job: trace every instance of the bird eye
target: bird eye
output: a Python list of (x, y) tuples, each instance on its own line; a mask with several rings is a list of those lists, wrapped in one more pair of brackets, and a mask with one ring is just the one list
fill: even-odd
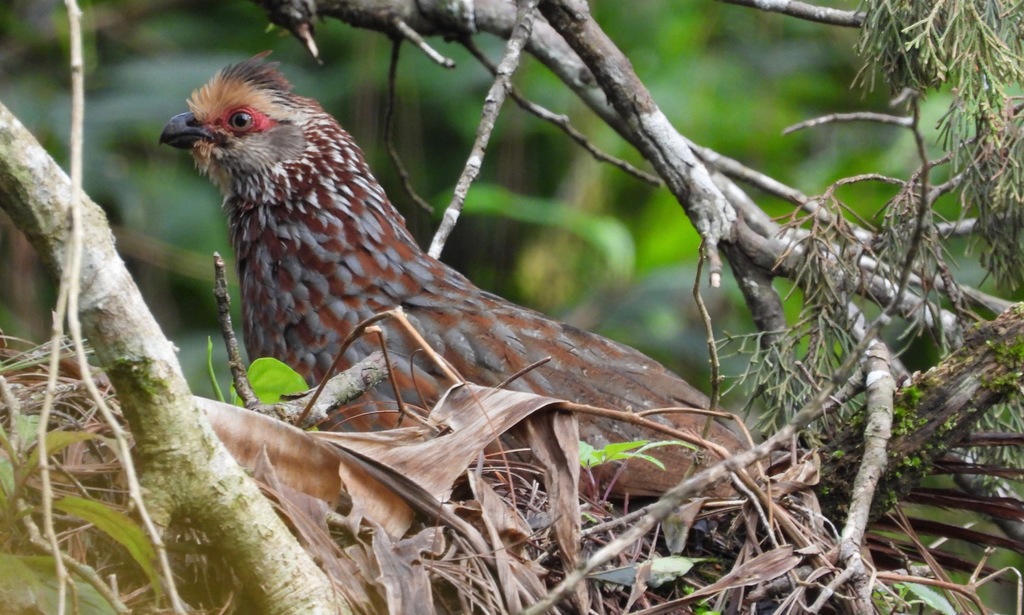
[(247, 130), (253, 126), (253, 116), (247, 112), (241, 111), (233, 114), (228, 118), (228, 122), (231, 127), (237, 130)]

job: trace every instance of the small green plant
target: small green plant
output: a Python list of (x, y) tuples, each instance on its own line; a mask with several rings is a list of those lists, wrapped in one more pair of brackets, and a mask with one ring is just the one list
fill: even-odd
[(900, 598), (907, 602), (908, 605), (925, 606), (933, 612), (945, 615), (955, 615), (956, 610), (944, 595), (939, 591), (924, 585), (913, 583), (898, 583), (893, 586), (899, 593)]
[(618, 461), (622, 463), (610, 480), (606, 489), (600, 500), (605, 501), (609, 496), (613, 487), (625, 468), (628, 461), (634, 459), (638, 459), (652, 463), (661, 470), (666, 470), (665, 465), (658, 459), (646, 453), (652, 449), (667, 446), (680, 446), (696, 449), (694, 445), (678, 440), (673, 440), (652, 442), (645, 440), (611, 443), (599, 449), (585, 442), (581, 441), (579, 445), (579, 453), (580, 463), (589, 479), (592, 495), (596, 500), (598, 496), (598, 483), (591, 470), (595, 467), (606, 463)]
[(206, 352), (206, 365), (208, 374), (216, 399), (221, 402), (225, 401), (223, 394), (216, 377), (213, 360), (213, 345), (212, 338), (208, 336), (208, 340)]
[[(247, 377), (258, 399), (265, 404), (273, 404), (280, 400), (281, 396), (307, 391), (309, 388), (304, 379), (293, 369), (277, 359), (267, 357), (257, 359), (250, 364), (247, 373)], [(217, 401), (225, 401), (220, 387), (216, 379), (213, 361), (213, 344), (212, 339), (208, 338), (206, 359), (208, 373)], [(232, 385), (231, 390), (231, 403), (241, 406), (243, 405)]]
[[(712, 609), (709, 604), (713, 598), (707, 598), (700, 601), (692, 607), (692, 611), (693, 615), (723, 615), (720, 611)], [(696, 591), (697, 587), (686, 587), (683, 591), (684, 595), (689, 595)], [(693, 560), (697, 562), (702, 560)]]
[(715, 610), (709, 607), (707, 603), (711, 601), (708, 599), (696, 605), (693, 610), (694, 615), (722, 615), (721, 611)]
[[(254, 392), (261, 402), (265, 404), (273, 404), (280, 400), (282, 396), (306, 391), (310, 388), (300, 374), (287, 365), (276, 359), (270, 358), (258, 358), (249, 367), (247, 375)], [(232, 387), (232, 401), (237, 405), (241, 405), (236, 393)]]
[(660, 470), (665, 470), (665, 466), (661, 461), (645, 452), (652, 449), (667, 446), (682, 446), (696, 449), (696, 447), (688, 443), (676, 440), (651, 442), (644, 440), (615, 443), (611, 443), (597, 450), (586, 442), (580, 442), (579, 451), (580, 462), (582, 467), (589, 469), (602, 464), (617, 461), (626, 461), (630, 459), (641, 459), (656, 465)]

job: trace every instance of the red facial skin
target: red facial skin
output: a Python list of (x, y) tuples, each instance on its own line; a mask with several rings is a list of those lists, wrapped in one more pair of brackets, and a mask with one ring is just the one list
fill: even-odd
[[(245, 134), (253, 132), (263, 132), (278, 124), (277, 122), (256, 110), (251, 107), (243, 106), (227, 110), (223, 113), (210, 124), (215, 127), (227, 130), (237, 135)], [(243, 113), (248, 115), (251, 119), (247, 126), (236, 125), (239, 120), (235, 116)]]

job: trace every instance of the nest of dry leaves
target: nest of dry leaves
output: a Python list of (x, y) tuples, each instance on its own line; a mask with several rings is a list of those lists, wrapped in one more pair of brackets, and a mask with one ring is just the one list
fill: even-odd
[[(622, 542), (622, 536), (653, 510), (646, 501), (607, 500), (608, 486), (594, 484), (580, 464), (575, 418), (551, 398), (465, 385), (451, 389), (430, 414), (452, 430), (436, 435), (417, 424), (379, 433), (305, 432), (267, 416), (217, 402), (203, 403), (220, 438), (255, 478), (299, 539), (356, 611), (370, 613), (515, 613), (534, 608), (597, 551), (614, 549), (611, 559), (564, 592), (550, 612), (631, 613), (737, 613), (844, 612), (844, 569), (837, 561), (838, 529), (821, 515), (814, 492), (818, 468), (817, 455), (792, 453), (733, 477), (731, 498), (697, 497), (678, 507), (638, 539)], [(0, 569), (0, 593), (9, 609), (47, 608), (53, 592), (53, 552), (40, 529), (44, 514), (51, 514), (62, 559), (70, 568), (81, 613), (111, 613), (110, 597), (133, 612), (159, 612), (163, 603), (153, 550), (136, 517), (109, 423), (100, 418), (73, 362), (60, 360), (50, 419), (44, 440), (51, 464), (48, 486), (40, 481), (37, 426), (50, 372), (50, 349), (0, 337), (0, 436)], [(927, 544), (900, 510), (868, 536), (867, 545), (888, 556), (896, 569), (873, 571), (874, 605), (879, 613), (946, 604), (958, 611), (984, 611), (977, 589), (1000, 573), (985, 561)], [(243, 590), (226, 562), (184, 518), (163, 534), (180, 596), (191, 608), (212, 613), (251, 612)], [(116, 415), (118, 402), (101, 374), (94, 377)], [(975, 530), (969, 539), (991, 545), (990, 536)], [(1024, 550), (1021, 543), (1004, 538), (1001, 547)], [(971, 571), (959, 582), (950, 578), (956, 568)], [(1019, 506), (1002, 512), (1021, 517)]]

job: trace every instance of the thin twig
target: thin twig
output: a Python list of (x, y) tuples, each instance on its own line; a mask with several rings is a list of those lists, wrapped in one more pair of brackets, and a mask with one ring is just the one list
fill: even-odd
[(824, 24), (845, 27), (858, 28), (862, 26), (865, 18), (865, 13), (861, 11), (846, 11), (827, 7), (823, 7), (795, 0), (719, 0), (725, 3), (755, 8), (766, 11), (778, 13), (801, 19)]
[(892, 583), (911, 583), (933, 587), (949, 591), (958, 596), (962, 596), (972, 601), (977, 609), (977, 613), (986, 613), (991, 611), (980, 599), (972, 586), (965, 586), (946, 580), (942, 580), (925, 577), (886, 571), (880, 571), (876, 573), (878, 579)]
[(645, 417), (635, 412), (624, 410), (617, 410), (564, 401), (558, 404), (559, 408), (577, 413), (599, 417), (608, 418), (625, 423), (638, 426), (683, 442), (700, 447), (712, 453), (719, 459), (727, 459), (731, 453), (726, 448), (712, 441), (701, 437), (689, 431), (684, 431)]
[(629, 525), (634, 521), (649, 513), (650, 504), (618, 517), (613, 518), (608, 521), (593, 526), (582, 531), (581, 535), (583, 538), (622, 526)]
[[(610, 155), (602, 151), (573, 126), (567, 116), (563, 114), (557, 114), (542, 106), (529, 100), (516, 87), (509, 85), (508, 94), (518, 106), (542, 120), (547, 121), (561, 130), (571, 139), (582, 147), (598, 161), (608, 163), (633, 176), (655, 187), (663, 186), (659, 177), (637, 168), (628, 162)], [(492, 75), (496, 76), (497, 68), (475, 43), (472, 38), (462, 38), (462, 44)]]
[(407, 413), (395, 372), (392, 365), (387, 347), (387, 341), (385, 332), (380, 326), (374, 325), (366, 329), (365, 333), (376, 337), (379, 346), (384, 360), (386, 374), (394, 394), (399, 416), (396, 422), (396, 428), (400, 427)]
[(10, 448), (7, 452), (11, 455), (10, 461), (13, 462), (21, 457), (21, 443), (20, 430), (18, 426), (20, 424), (21, 408), (20, 402), (14, 395), (7, 380), (0, 373), (0, 399), (6, 407), (8, 416), (10, 423), (10, 432), (7, 438), (8, 444)]
[(864, 365), (866, 396), (866, 424), (864, 432), (864, 450), (861, 464), (854, 481), (847, 521), (842, 531), (839, 548), (839, 560), (847, 569), (823, 590), (809, 610), (816, 612), (822, 608), (842, 582), (852, 581), (855, 593), (852, 608), (858, 612), (870, 612), (872, 583), (861, 555), (865, 531), (878, 481), (887, 466), (887, 448), (891, 435), (894, 398), (896, 387), (889, 365), (889, 352), (886, 345), (875, 341), (868, 349)]
[(295, 424), (302, 424), (312, 409), (322, 393), (330, 377), (339, 367), (346, 351), (353, 342), (366, 332), (369, 327), (382, 320), (392, 318), (412, 337), (414, 341), (454, 384), (464, 381), (442, 357), (430, 347), (419, 332), (411, 324), (400, 306), (374, 315), (357, 324), (343, 341), (331, 365), (305, 408), (298, 418)]
[(332, 413), (341, 406), (351, 402), (387, 378), (387, 370), (382, 353), (372, 352), (351, 367), (327, 380), (320, 401), (313, 405), (301, 422), (298, 420), (308, 405), (308, 400), (315, 392), (311, 390), (304, 393), (282, 397), (277, 403), (257, 406), (255, 411), (287, 422), (303, 429), (312, 427), (330, 418)]
[[(161, 534), (149, 515), (135, 469), (126, 435), (91, 376), (78, 313), (84, 240), (84, 229), (82, 219), (82, 181), (84, 105), (84, 75), (80, 19), (81, 12), (75, 0), (66, 0), (70, 23), (70, 33), (72, 88), (71, 167), (71, 240), (68, 245), (67, 265), (63, 270), (61, 295), (67, 295), (66, 303), (68, 327), (85, 386), (112, 433), (125, 474), (130, 497), (156, 551), (164, 578), (165, 590), (175, 613), (185, 613), (186, 609), (177, 592), (174, 578)], [(59, 551), (55, 536), (49, 536), (52, 531), (52, 503), (46, 502), (51, 496), (48, 471), (44, 473), (43, 485), (44, 513), (47, 533), (55, 553)], [(40, 443), (44, 442), (47, 421), (40, 420)], [(50, 379), (55, 383), (57, 363), (52, 360)], [(62, 558), (55, 557), (59, 574), (63, 567)], [(40, 457), (41, 468), (47, 455), (44, 450)], [(52, 394), (48, 385), (47, 397), (52, 405)], [(63, 613), (63, 600), (59, 599), (60, 607)]]
[(530, 372), (551, 361), (552, 357), (550, 356), (546, 356), (528, 365), (509, 376), (493, 388), (501, 389)]
[[(953, 176), (945, 182), (933, 186), (929, 195), (929, 199), (933, 202), (941, 196), (950, 192), (958, 188), (965, 178), (965, 173), (961, 172)], [(967, 225), (966, 231), (971, 232), (975, 231), (976, 219), (968, 219), (960, 222)], [(943, 164), (949, 161), (950, 156), (948, 154), (935, 161), (933, 165)], [(954, 230), (959, 228), (959, 224), (954, 226)]]
[(403, 309), (400, 307), (389, 310), (389, 315), (393, 317), (400, 326), (404, 328), (406, 332), (424, 352), (441, 370), (452, 382), (453, 384), (465, 382), (465, 379), (455, 371), (453, 367), (439, 354), (429, 345), (422, 335), (412, 324), (408, 319)]
[(388, 154), (400, 177), (402, 187), (408, 197), (421, 208), (432, 215), (434, 208), (416, 192), (412, 184), (411, 178), (400, 157), (394, 143), (394, 120), (396, 104), (397, 78), (397, 69), (400, 53), (401, 39), (394, 39), (392, 45), (392, 52), (389, 67), (387, 96), (385, 113), (384, 138)]
[(854, 112), (850, 113), (834, 113), (797, 123), (786, 128), (782, 131), (782, 135), (788, 135), (803, 129), (831, 123), (863, 121), (912, 128), (914, 124), (914, 118), (873, 112)]
[(516, 24), (506, 46), (504, 55), (498, 67), (497, 75), (484, 101), (482, 116), (471, 152), (457, 184), (452, 200), (445, 211), (442, 221), (432, 240), (428, 253), (435, 258), (439, 257), (446, 241), (457, 221), (470, 186), (480, 171), (486, 149), (498, 115), (507, 94), (511, 76), (518, 66), (521, 53), (531, 34), (536, 10), (539, 0), (520, 0), (517, 15)]
[(253, 390), (247, 376), (247, 371), (241, 357), (230, 314), (230, 297), (227, 286), (224, 260), (216, 251), (213, 256), (215, 272), (215, 284), (214, 293), (218, 308), (218, 320), (228, 356), (228, 362), (236, 392), (246, 408), (253, 409), (260, 405), (260, 401)]
[(372, 316), (357, 324), (342, 342), (334, 359), (303, 411), (298, 417), (294, 424), (299, 425), (303, 424), (324, 390), (329, 380), (339, 367), (349, 346), (364, 333), (367, 328), (377, 322), (391, 316), (390, 310)]
[[(703, 264), (707, 257), (706, 242), (702, 241), (699, 250), (699, 255), (693, 290), (693, 296), (704, 325), (711, 369), (711, 392), (709, 408), (714, 411), (719, 407), (721, 396), (721, 389), (722, 377), (713, 326), (710, 315), (704, 302), (700, 289)], [(709, 416), (706, 421), (702, 433), (702, 438), (707, 439), (714, 419)]]
[(429, 58), (443, 67), (450, 69), (454, 68), (457, 64), (452, 59), (444, 56), (432, 48), (423, 38), (423, 37), (398, 16), (393, 16), (391, 22), (396, 31), (411, 42)]
[(293, 33), (299, 40), (310, 54), (313, 59), (320, 65), (324, 64), (319, 55), (319, 51), (313, 36), (312, 26), (308, 23), (298, 23), (292, 30)]
[[(755, 511), (760, 521), (765, 529), (765, 534), (771, 542), (773, 547), (777, 549), (781, 546), (776, 534), (776, 530), (774, 522), (765, 511), (765, 507), (761, 505), (758, 495), (738, 478), (734, 476), (732, 481), (733, 487), (747, 498), (747, 502)], [(770, 497), (764, 498), (765, 495), (771, 495), (762, 493), (760, 497), (766, 499), (766, 504), (770, 507), (775, 504)]]
[[(965, 236), (973, 234), (978, 228), (978, 222), (977, 218), (970, 218), (951, 222), (940, 222), (935, 225), (936, 231), (941, 238), (948, 238)], [(932, 191), (938, 188), (937, 185)]]
[(919, 201), (915, 228), (906, 252), (897, 289), (893, 297), (892, 301), (875, 320), (881, 324), (881, 319), (890, 317), (896, 313), (900, 301), (908, 286), (924, 233), (929, 218), (927, 214), (931, 211), (929, 196), (929, 181), (932, 165), (927, 153), (927, 147), (919, 126), (920, 118), (920, 99), (915, 97), (911, 103), (913, 113), (914, 125), (913, 132), (918, 154), (921, 160), (921, 167), (918, 172), (919, 194)]
[[(66, 612), (66, 593), (69, 577), (63, 559), (55, 554), (61, 553), (54, 526), (53, 517), (53, 491), (50, 474), (50, 461), (45, 447), (50, 415), (55, 397), (59, 368), (61, 342), (64, 334), (63, 323), (69, 308), (69, 289), (78, 272), (65, 267), (61, 279), (56, 308), (53, 317), (50, 359), (46, 390), (37, 428), (37, 441), (41, 448), (39, 458), (40, 487), (44, 533), (49, 550), (54, 554), (55, 569), (58, 587), (57, 614), (62, 615)], [(77, 246), (81, 245), (80, 201), (82, 188), (82, 135), (84, 103), (83, 67), (81, 41), (81, 13), (75, 0), (67, 0), (66, 6), (69, 19), (70, 61), (72, 88), (71, 132), (71, 209), (72, 241), (68, 243), (64, 256), (65, 262), (73, 263), (76, 248), (75, 231), (78, 235)], [(88, 380), (88, 368), (83, 373)]]

